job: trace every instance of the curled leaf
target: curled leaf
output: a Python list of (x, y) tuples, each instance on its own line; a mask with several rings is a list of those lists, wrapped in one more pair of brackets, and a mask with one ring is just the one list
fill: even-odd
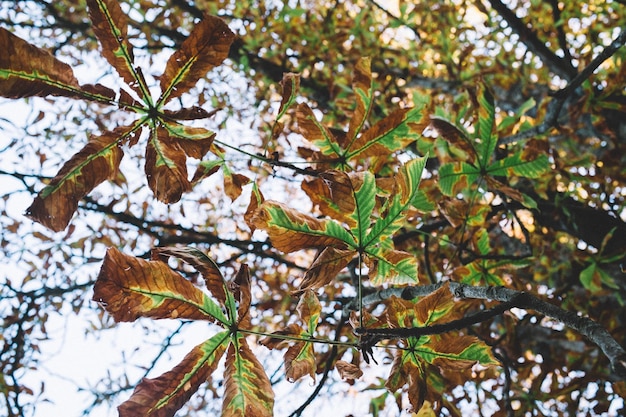
[(338, 360), (335, 365), (335, 367), (339, 373), (342, 379), (352, 380), (359, 379), (363, 375), (363, 371), (357, 366), (351, 363), (342, 360)]

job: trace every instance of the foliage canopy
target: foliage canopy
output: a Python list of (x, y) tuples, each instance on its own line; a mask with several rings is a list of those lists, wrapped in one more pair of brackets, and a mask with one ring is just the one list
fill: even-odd
[[(63, 337), (46, 326), (73, 313), (90, 325), (89, 334), (102, 338), (121, 321), (146, 326), (130, 364), (144, 368), (141, 376), (122, 363), (118, 372), (98, 375), (95, 387), (77, 386), (90, 395), (85, 415), (100, 407), (116, 407), (120, 416), (174, 416), (180, 409), (200, 415), (246, 416), (305, 415), (333, 395), (356, 396), (365, 407), (338, 411), (383, 416), (409, 410), (417, 415), (465, 415), (471, 410), (490, 415), (551, 415), (616, 413), (626, 398), (625, 268), (626, 260), (626, 89), (626, 13), (619, 1), (503, 3), (499, 0), (424, 2), (251, 2), (66, 0), (57, 2), (3, 1), (0, 13), (0, 96), (32, 112), (25, 118), (0, 113), (2, 174), (8, 181), (2, 195), (2, 261), (18, 273), (1, 277), (2, 339), (0, 389), (8, 416), (27, 416), (48, 399), (44, 385), (37, 389), (28, 382), (46, 357), (46, 340)], [(194, 333), (201, 340), (176, 359), (176, 341)], [(284, 400), (290, 385), (299, 389), (301, 406)], [(14, 209), (29, 197), (26, 220)], [(169, 319), (170, 327), (146, 319)]]

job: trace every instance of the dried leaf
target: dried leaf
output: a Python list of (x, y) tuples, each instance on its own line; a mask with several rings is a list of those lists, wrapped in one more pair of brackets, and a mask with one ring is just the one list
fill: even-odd
[(109, 248), (106, 253), (104, 261), (94, 287), (94, 293), (93, 300), (102, 304), (117, 322), (133, 321), (140, 317), (149, 317), (157, 319), (170, 318), (175, 318), (214, 321), (218, 321), (225, 325), (230, 325), (230, 321), (226, 317), (219, 306), (204, 293), (179, 274), (171, 269), (166, 263), (158, 260), (149, 261), (125, 255), (115, 248)]
[(160, 80), (160, 84), (162, 93), (158, 104), (163, 104), (181, 95), (190, 89), (213, 68), (221, 64), (228, 55), (229, 50), (235, 36), (223, 20), (215, 16), (205, 15), (201, 21), (195, 26), (189, 36), (182, 44), (179, 49), (172, 54), (168, 60), (165, 70)]
[(138, 416), (155, 417), (173, 417), (177, 411), (181, 408), (198, 389), (200, 385), (206, 381), (215, 370), (228, 345), (229, 337), (229, 331), (223, 331), (196, 347), (186, 355), (182, 362), (173, 369), (154, 379), (144, 378), (134, 391), (130, 398), (118, 407), (119, 417), (134, 417)]
[(149, 99), (150, 95), (145, 79), (137, 66), (135, 68), (133, 49), (128, 39), (128, 21), (126, 15), (122, 12), (119, 1), (107, 0), (88, 0), (87, 2), (91, 19), (93, 24), (93, 29), (102, 47), (100, 51), (110, 64), (115, 68), (126, 84), (134, 90), (145, 103)]
[(290, 382), (294, 382), (308, 374), (315, 382), (315, 356), (312, 343), (306, 342), (298, 342), (288, 348), (284, 356), (285, 370), (286, 379)]
[(342, 379), (352, 380), (359, 379), (363, 375), (363, 371), (357, 366), (351, 363), (342, 360), (338, 360), (335, 365), (335, 367), (339, 373)]
[(180, 259), (193, 266), (202, 276), (210, 293), (224, 306), (226, 303), (226, 282), (218, 266), (214, 261), (201, 251), (193, 247), (160, 247), (152, 250), (152, 259), (159, 259), (165, 262), (170, 255)]
[(88, 99), (106, 103), (112, 102), (115, 97), (115, 92), (103, 86), (80, 86), (70, 66), (58, 60), (48, 52), (35, 46), (16, 36), (4, 28), (0, 28), (0, 58), (0, 96), (10, 98), (17, 98), (37, 96), (43, 97), (51, 95)]
[(105, 132), (102, 136), (91, 138), (87, 145), (65, 163), (59, 172), (39, 194), (27, 210), (26, 215), (54, 231), (61, 231), (68, 225), (78, 206), (79, 201), (105, 180), (114, 178), (117, 174), (123, 154), (120, 143), (133, 127), (116, 128), (113, 132)]
[(339, 273), (343, 269), (347, 266), (350, 261), (354, 258), (355, 254), (354, 250), (347, 250), (337, 249), (333, 247), (326, 247), (320, 254), (305, 273), (303, 280), (299, 287), (301, 291), (321, 288), (331, 282)]
[(332, 246), (340, 248), (345, 246), (345, 241), (354, 240), (338, 223), (328, 220), (320, 220), (304, 214), (275, 201), (265, 201), (260, 206), (252, 220), (255, 226), (268, 232), (272, 244), (277, 249), (287, 253), (307, 248), (311, 248)]
[(191, 184), (187, 176), (186, 158), (184, 150), (179, 141), (175, 140), (171, 137), (166, 129), (160, 127), (151, 132), (151, 137), (146, 148), (146, 155), (145, 170), (147, 177), (149, 186), (158, 200), (167, 203), (174, 203), (180, 200), (183, 193), (191, 190)]

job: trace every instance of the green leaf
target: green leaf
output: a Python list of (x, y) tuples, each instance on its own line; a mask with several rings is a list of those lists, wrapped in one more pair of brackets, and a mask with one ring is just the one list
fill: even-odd
[(494, 176), (509, 176), (516, 175), (529, 178), (537, 178), (546, 172), (550, 166), (549, 160), (547, 155), (543, 154), (532, 160), (522, 160), (522, 152), (520, 151), (506, 158), (497, 161), (486, 169), (488, 174)]
[(255, 226), (267, 231), (274, 247), (284, 252), (288, 253), (307, 248), (321, 248), (329, 246), (340, 248), (347, 246), (356, 247), (356, 243), (353, 237), (337, 222), (333, 220), (321, 220), (301, 213), (280, 203), (268, 200), (262, 203), (252, 221)]
[(228, 345), (230, 330), (220, 332), (196, 347), (173, 369), (154, 379), (144, 378), (134, 391), (130, 398), (118, 407), (120, 417), (152, 416), (157, 417), (172, 417), (189, 399), (210, 376), (215, 370)]
[(237, 332), (232, 338), (232, 342), (227, 352), (224, 376), (224, 393), (222, 417), (273, 417), (274, 394), (270, 382), (261, 365), (248, 346), (246, 339)]
[(387, 239), (403, 225), (406, 212), (412, 205), (413, 201), (417, 195), (422, 173), (425, 167), (428, 156), (413, 159), (401, 167), (396, 177), (396, 182), (397, 186), (393, 196), (389, 199), (387, 204), (384, 208), (385, 212), (375, 223), (369, 233), (361, 244), (361, 247), (367, 247)]
[(442, 165), (439, 170), (439, 186), (443, 194), (447, 196), (454, 196), (462, 190), (465, 189), (475, 182), (481, 175), (479, 168), (465, 162), (456, 162)]
[(385, 155), (405, 148), (422, 137), (422, 132), (429, 125), (428, 110), (428, 106), (424, 103), (420, 103), (420, 105), (412, 108), (394, 110), (389, 116), (384, 118), (362, 133), (349, 149), (345, 156), (347, 160), (353, 159), (357, 157), (362, 158)]
[(494, 133), (495, 119), (495, 111), (494, 98), (491, 92), (485, 83), (482, 82), (478, 84), (477, 90), (478, 112), (477, 137), (479, 141), (476, 146), (480, 156), (479, 161), (480, 166), (484, 168), (488, 165), (497, 144), (497, 137)]

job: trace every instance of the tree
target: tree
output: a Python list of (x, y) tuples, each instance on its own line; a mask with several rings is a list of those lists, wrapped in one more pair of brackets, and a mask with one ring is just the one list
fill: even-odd
[[(8, 139), (3, 143), (2, 260), (13, 269), (2, 281), (2, 394), (7, 416), (28, 416), (48, 398), (46, 388), (28, 385), (28, 376), (43, 367), (42, 340), (64, 336), (48, 328), (53, 319), (78, 314), (98, 337), (119, 322), (135, 322), (147, 330), (128, 366), (98, 376), (97, 386), (78, 386), (92, 396), (85, 414), (102, 405), (118, 408), (120, 416), (172, 416), (182, 407), (199, 415), (299, 415), (320, 407), (326, 396), (357, 394), (372, 415), (396, 415), (401, 408), (428, 415), (460, 415), (472, 410), (494, 415), (599, 414), (621, 408), (626, 394), (625, 274), (624, 149), (626, 145), (624, 51), (626, 14), (619, 1), (503, 3), (499, 0), (428, 2), (417, 5), (370, 1), (266, 3), (246, 2), (65, 0), (1, 2), (0, 94), (30, 112), (24, 118), (4, 110), (0, 121)], [(174, 358), (177, 337), (191, 338), (200, 328), (200, 342)], [(302, 391), (297, 405), (277, 397), (292, 383)], [(161, 327), (148, 319), (170, 319), (179, 324)], [(15, 212), (27, 195), (27, 219)], [(169, 370), (156, 370), (166, 360)]]

